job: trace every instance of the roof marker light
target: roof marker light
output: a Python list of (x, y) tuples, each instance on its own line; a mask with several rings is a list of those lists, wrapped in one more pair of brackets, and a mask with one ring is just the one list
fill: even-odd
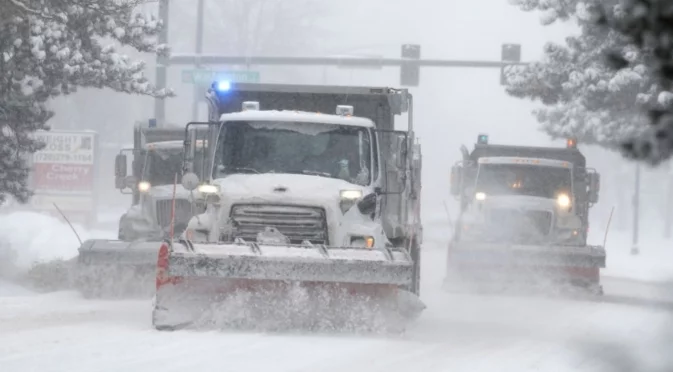
[(486, 134), (479, 134), (477, 143), (480, 144), (488, 144), (488, 135)]
[(577, 142), (575, 138), (568, 138), (567, 141), (567, 148), (576, 148), (577, 144)]
[(242, 103), (242, 110), (245, 111), (259, 111), (260, 107), (260, 106), (259, 102), (255, 101), (246, 101)]
[(342, 116), (352, 116), (354, 111), (354, 107), (349, 105), (338, 105), (336, 109), (336, 114)]

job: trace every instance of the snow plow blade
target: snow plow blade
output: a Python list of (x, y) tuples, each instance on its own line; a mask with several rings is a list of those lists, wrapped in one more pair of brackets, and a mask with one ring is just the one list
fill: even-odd
[(462, 242), (450, 244), (447, 260), (447, 275), (444, 285), (451, 290), (507, 289), (526, 290), (539, 287), (546, 291), (553, 289), (567, 289), (601, 295), (603, 293), (600, 283), (600, 269), (606, 267), (606, 252), (602, 246), (563, 246), (511, 245)]
[(128, 242), (116, 240), (104, 240), (92, 239), (84, 242), (79, 249), (75, 273), (75, 286), (86, 298), (101, 298), (112, 297), (116, 298), (135, 297), (150, 297), (154, 294), (156, 271), (156, 258), (162, 241), (146, 241)]
[(158, 330), (201, 327), (235, 327), (273, 329), (289, 328), (371, 330), (401, 330), (405, 321), (416, 317), (425, 308), (419, 298), (405, 289), (411, 285), (414, 266), (407, 252), (402, 250), (302, 245), (273, 245), (249, 243), (217, 244), (194, 244), (184, 242), (164, 243), (159, 251), (153, 324)]

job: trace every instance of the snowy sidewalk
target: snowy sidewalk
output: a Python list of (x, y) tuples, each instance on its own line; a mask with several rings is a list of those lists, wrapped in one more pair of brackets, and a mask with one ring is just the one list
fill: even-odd
[(673, 240), (667, 240), (644, 233), (639, 243), (640, 253), (636, 255), (630, 255), (632, 236), (630, 232), (614, 231), (609, 234), (606, 245), (607, 257), (607, 267), (602, 270), (602, 275), (648, 282), (673, 282)]
[[(66, 222), (54, 217), (33, 212), (15, 212), (0, 215), (0, 249), (11, 249), (16, 255), (14, 264), (23, 269), (30, 268), (34, 262), (44, 262), (56, 259), (62, 259), (66, 260), (76, 256), (79, 245), (78, 239)], [(80, 238), (84, 240), (92, 238), (116, 238), (116, 231), (87, 231), (79, 225), (74, 225)]]

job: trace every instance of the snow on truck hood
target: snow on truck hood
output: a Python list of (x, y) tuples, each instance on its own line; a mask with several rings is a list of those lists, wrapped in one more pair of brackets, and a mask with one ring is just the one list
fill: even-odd
[(370, 128), (374, 128), (375, 126), (372, 120), (366, 118), (353, 116), (343, 116), (330, 114), (311, 112), (280, 110), (252, 110), (232, 113), (222, 114), (219, 120), (224, 122), (229, 121), (237, 121), (239, 120), (252, 121), (303, 122), (317, 124), (328, 124), (354, 126)]
[(309, 175), (287, 174), (270, 174), (237, 174), (218, 179), (213, 182), (219, 186), (224, 198), (231, 202), (243, 201), (262, 202), (267, 201), (306, 205), (308, 203), (315, 203), (323, 205), (327, 203), (331, 204), (340, 199), (340, 190), (361, 190), (365, 196), (367, 188), (339, 179)]

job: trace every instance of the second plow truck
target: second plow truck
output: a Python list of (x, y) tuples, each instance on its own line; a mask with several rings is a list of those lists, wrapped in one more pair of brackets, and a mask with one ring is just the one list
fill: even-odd
[[(191, 172), (185, 174), (182, 181), (187, 190), (198, 190), (207, 206), (205, 212), (192, 218), (181, 240), (163, 243), (159, 252), (153, 325), (160, 330), (190, 327), (244, 327), (398, 331), (425, 308), (419, 298), (420, 270), (420, 146), (415, 143), (412, 124), (411, 95), (405, 90), (386, 88), (215, 83), (207, 93), (210, 123), (189, 123), (208, 127), (206, 169), (212, 170), (202, 178)], [(193, 169), (193, 150), (196, 136), (189, 136), (185, 153), (186, 172)], [(408, 110), (408, 130), (394, 131), (394, 117)]]
[[(119, 223), (118, 240), (93, 239), (85, 241), (79, 249), (77, 261), (77, 288), (87, 297), (121, 297), (141, 295), (151, 296), (154, 291), (157, 252), (161, 241), (170, 237), (171, 228), (176, 236), (184, 231), (190, 218), (195, 214), (203, 211), (204, 205), (190, 200), (195, 192), (186, 191), (179, 182), (182, 173), (185, 127), (150, 128), (137, 124), (134, 130), (134, 148), (122, 150), (115, 160), (115, 186), (123, 193), (131, 194), (132, 204), (128, 211), (121, 216)], [(196, 150), (196, 172), (203, 158), (202, 147), (199, 143)], [(127, 171), (127, 152), (132, 153), (131, 174)], [(174, 184), (175, 188), (175, 209), (173, 212), (173, 200)], [(170, 219), (174, 212), (175, 220)], [(176, 175), (179, 180), (175, 185)]]
[(590, 207), (598, 201), (599, 189), (599, 176), (594, 170), (587, 168), (584, 155), (578, 150), (574, 139), (569, 139), (565, 148), (496, 145), (488, 143), (488, 135), (479, 135), (477, 143), (471, 153), (462, 146), (463, 160), (451, 169), (451, 193), (460, 200), (460, 214), (448, 252), (446, 286), (454, 290), (502, 290), (541, 287), (546, 291), (558, 290), (602, 295), (603, 291), (600, 282), (600, 269), (606, 266), (606, 253), (604, 247), (587, 244)]

